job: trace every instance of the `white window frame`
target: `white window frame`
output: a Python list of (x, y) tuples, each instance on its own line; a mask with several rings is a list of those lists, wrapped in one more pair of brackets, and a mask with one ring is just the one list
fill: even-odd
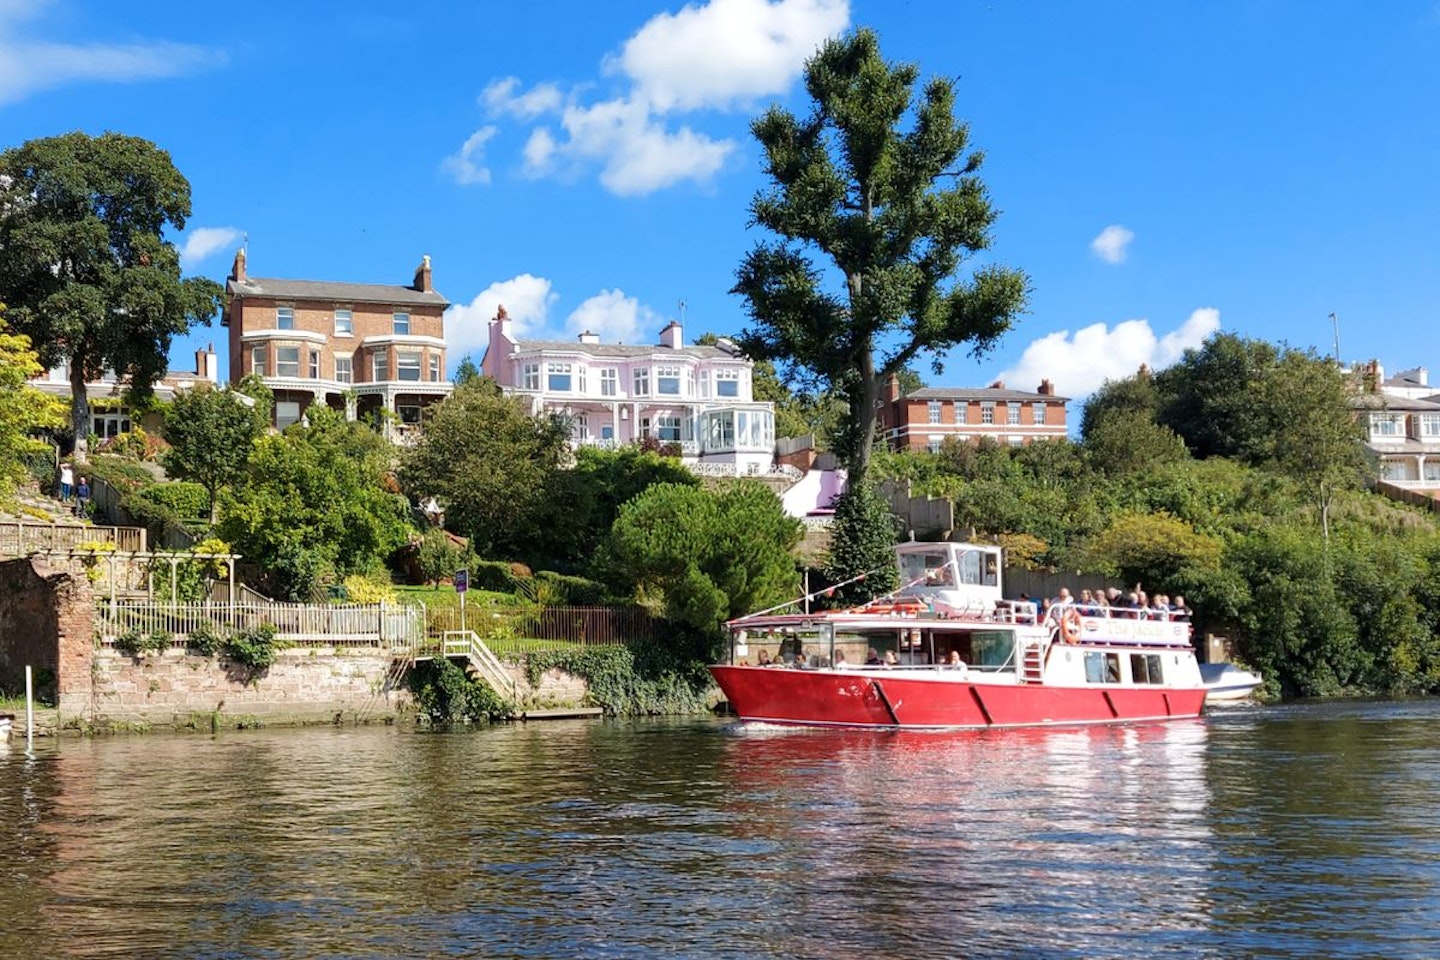
[(610, 367), (600, 369), (600, 392), (601, 396), (611, 397), (618, 396), (618, 368)]
[[(545, 373), (545, 389), (547, 393), (574, 393), (575, 381), (572, 363), (547, 362)], [(555, 380), (556, 376), (565, 378), (565, 386), (561, 387), (556, 385)]]
[(739, 384), (740, 378), (740, 371), (731, 369), (722, 369), (714, 371), (716, 397), (735, 398), (740, 396)]
[(650, 394), (650, 372), (648, 367), (637, 367), (633, 373), (633, 395), (639, 397), (648, 397)]
[(981, 406), (981, 423), (986, 424), (993, 424), (995, 421), (995, 403), (992, 401), (982, 401)]
[(1371, 413), (1370, 418), (1370, 437), (1375, 438), (1400, 438), (1404, 436), (1404, 418), (1402, 414), (1386, 413)]
[(251, 372), (263, 378), (267, 376), (267, 348), (263, 345), (258, 345), (251, 348)]
[(392, 312), (392, 332), (396, 335), (409, 335), (411, 331), (411, 315), (406, 311), (397, 311)]
[(276, 329), (283, 330), (291, 330), (295, 329), (295, 319), (293, 306), (277, 306), (276, 311)]
[(683, 435), (683, 418), (678, 414), (665, 413), (654, 416), (652, 430), (653, 436), (664, 442), (680, 442)]
[[(301, 347), (295, 346), (276, 345), (275, 354), (275, 376), (299, 379), (301, 364)], [(294, 360), (290, 361), (287, 357), (293, 352)]]
[[(664, 365), (654, 367), (655, 386), (656, 396), (677, 397), (682, 395), (682, 374), (680, 366)], [(673, 389), (666, 389), (666, 385), (673, 384)]]
[(379, 350), (372, 355), (372, 382), (383, 382), (389, 379), (389, 359), (387, 351)]
[(942, 423), (942, 412), (943, 406), (941, 401), (933, 400), (928, 402), (927, 408), (928, 424), (938, 424)]
[(407, 382), (420, 382), (423, 368), (423, 360), (421, 351), (399, 350), (396, 355), (396, 380)]
[(1417, 415), (1417, 427), (1420, 438), (1427, 438), (1440, 437), (1440, 414), (1430, 413)]
[[(304, 418), (305, 412), (298, 401), (284, 400), (277, 400), (274, 405), (275, 424), (277, 429), (282, 429), (299, 422)], [(288, 413), (293, 409), (294, 413), (293, 417)]]
[(1032, 425), (1044, 425), (1046, 421), (1046, 404), (1043, 402), (1032, 402)]
[(335, 308), (334, 313), (334, 335), (339, 336), (353, 336), (353, 310), (345, 308)]
[(309, 379), (316, 380), (320, 379), (320, 351), (312, 349), (308, 353), (308, 375)]
[(353, 370), (353, 358), (350, 354), (342, 356), (338, 355), (334, 357), (335, 367), (335, 380), (340, 383), (351, 384), (354, 382)]
[(1021, 408), (1019, 404), (1014, 401), (1007, 403), (1007, 423), (1010, 425), (1021, 425)]
[(440, 359), (439, 355), (435, 353), (431, 353), (428, 360), (429, 374), (429, 378), (431, 382), (441, 382), (440, 369)]
[(522, 365), (522, 389), (536, 391), (540, 391), (540, 373), (541, 365), (537, 362), (529, 362)]

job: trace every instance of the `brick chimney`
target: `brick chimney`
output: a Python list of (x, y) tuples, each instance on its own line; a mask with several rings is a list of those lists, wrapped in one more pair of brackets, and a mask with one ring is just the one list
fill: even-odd
[(1001, 390), (1007, 389), (1003, 380), (997, 380), (990, 385), (990, 389)]
[(1054, 388), (1052, 382), (1048, 379), (1042, 379), (1037, 391), (1040, 395), (1049, 396), (1054, 396)]
[(196, 364), (195, 368), (197, 379), (202, 379), (218, 384), (219, 380), (218, 360), (213, 344), (209, 344), (205, 350), (197, 350), (195, 356)]
[(888, 376), (885, 382), (883, 400), (888, 403), (892, 403), (896, 401), (900, 398), (900, 387), (898, 376), (893, 374)]
[(415, 290), (425, 293), (433, 292), (431, 265), (429, 255), (425, 255), (415, 274), (412, 286)]
[(673, 349), (680, 349), (683, 345), (683, 329), (681, 324), (677, 321), (672, 320), (660, 333), (660, 345)]
[(239, 283), (243, 283), (247, 282), (247, 256), (244, 247), (237, 249), (234, 259), (231, 273), (229, 279)]

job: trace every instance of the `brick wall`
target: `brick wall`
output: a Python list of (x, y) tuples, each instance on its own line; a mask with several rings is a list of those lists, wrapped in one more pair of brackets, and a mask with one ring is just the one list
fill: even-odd
[(0, 562), (0, 688), (12, 693), (24, 691), (24, 666), (46, 672), (46, 681), (37, 692), (47, 699), (58, 695), (61, 701), (88, 700), (90, 689), (90, 652), (94, 643), (93, 598), (90, 583), (80, 568), (73, 569), (38, 558), (27, 558)]

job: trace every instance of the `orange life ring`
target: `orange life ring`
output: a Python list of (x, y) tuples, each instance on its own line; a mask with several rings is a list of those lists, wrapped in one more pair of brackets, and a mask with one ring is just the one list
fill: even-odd
[(1081, 616), (1077, 610), (1071, 607), (1062, 614), (1059, 623), (1060, 634), (1063, 641), (1069, 644), (1078, 644), (1082, 627)]

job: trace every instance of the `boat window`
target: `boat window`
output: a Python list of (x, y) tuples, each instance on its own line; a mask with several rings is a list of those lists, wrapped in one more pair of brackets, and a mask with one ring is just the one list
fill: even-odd
[(964, 553), (959, 557), (960, 575), (961, 583), (968, 585), (981, 585), (981, 552), (972, 550)]
[(1003, 666), (1012, 660), (1014, 649), (1014, 635), (1007, 631), (978, 631), (972, 635), (970, 663), (977, 666), (996, 668)]
[(1161, 657), (1157, 654), (1130, 654), (1132, 680), (1138, 684), (1163, 684), (1163, 677)]
[[(1091, 652), (1085, 652), (1085, 662), (1086, 682), (1091, 683), (1118, 683), (1121, 679), (1121, 666), (1120, 655), (1116, 653)], [(1132, 672), (1134, 667), (1132, 658)]]
[(908, 553), (902, 554), (900, 558), (903, 582), (908, 584), (917, 583), (933, 586), (937, 585), (946, 586), (953, 585), (953, 573), (946, 554), (942, 551)]
[(992, 552), (987, 552), (985, 556), (984, 579), (983, 581), (985, 586), (999, 586), (999, 559), (998, 555)]

